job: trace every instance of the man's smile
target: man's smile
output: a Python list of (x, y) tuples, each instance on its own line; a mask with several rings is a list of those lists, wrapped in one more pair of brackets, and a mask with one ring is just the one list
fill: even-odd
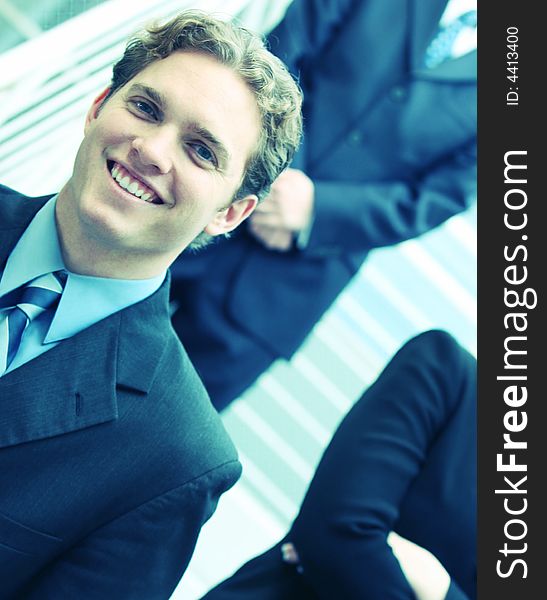
[(151, 204), (165, 204), (157, 193), (144, 182), (128, 171), (128, 169), (115, 161), (109, 160), (107, 166), (112, 178), (117, 184), (121, 188), (133, 196)]

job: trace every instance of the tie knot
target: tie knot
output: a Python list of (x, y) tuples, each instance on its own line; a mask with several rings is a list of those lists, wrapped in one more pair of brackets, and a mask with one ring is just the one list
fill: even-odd
[[(43, 309), (51, 308), (60, 298), (66, 282), (66, 272), (62, 271), (50, 273), (40, 276), (27, 283), (22, 292), (21, 298), (17, 305), (29, 305)], [(23, 306), (20, 307), (25, 310)]]
[(23, 335), (30, 323), (39, 317), (48, 318), (50, 322), (64, 288), (67, 278), (66, 272), (58, 271), (37, 277), (29, 282), (22, 288), (15, 290), (0, 300), (0, 308), (8, 307), (10, 311), (2, 311), (0, 318), (0, 377), (9, 368), (17, 353), (22, 341)]

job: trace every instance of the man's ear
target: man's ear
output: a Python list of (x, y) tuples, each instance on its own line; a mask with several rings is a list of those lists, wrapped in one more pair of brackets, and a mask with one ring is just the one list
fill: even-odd
[(258, 203), (258, 199), (256, 195), (249, 195), (231, 203), (228, 207), (218, 212), (213, 219), (205, 228), (205, 232), (213, 236), (228, 233), (234, 229), (252, 213)]
[(92, 120), (96, 117), (98, 112), (110, 90), (110, 88), (108, 87), (96, 97), (87, 113), (85, 121), (85, 132), (87, 129)]

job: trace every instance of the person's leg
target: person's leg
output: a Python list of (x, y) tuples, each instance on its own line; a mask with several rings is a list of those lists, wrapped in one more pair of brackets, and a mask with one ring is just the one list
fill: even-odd
[(393, 530), (433, 552), (470, 597), (474, 597), (476, 491), (475, 484), (476, 462), (476, 361), (445, 332), (433, 331), (414, 338), (401, 349), (341, 423), (319, 465), (289, 536), (299, 553), (304, 577), (320, 598), (369, 599), (414, 598), (413, 594), (386, 542), (389, 531)]

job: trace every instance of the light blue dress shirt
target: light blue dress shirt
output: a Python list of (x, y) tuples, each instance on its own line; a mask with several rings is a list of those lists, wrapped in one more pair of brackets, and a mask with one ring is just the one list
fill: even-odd
[(62, 256), (55, 219), (56, 196), (49, 200), (35, 216), (10, 254), (0, 280), (0, 297), (43, 274), (63, 269), (67, 271), (68, 276), (62, 296), (50, 325), (46, 314), (33, 320), (27, 328), (22, 338), (18, 352), (6, 373), (10, 372), (58, 344), (59, 342), (72, 336), (112, 314), (144, 299), (156, 291), (165, 279), (166, 272), (153, 278), (144, 280), (124, 280), (85, 276), (69, 272), (66, 268)]

